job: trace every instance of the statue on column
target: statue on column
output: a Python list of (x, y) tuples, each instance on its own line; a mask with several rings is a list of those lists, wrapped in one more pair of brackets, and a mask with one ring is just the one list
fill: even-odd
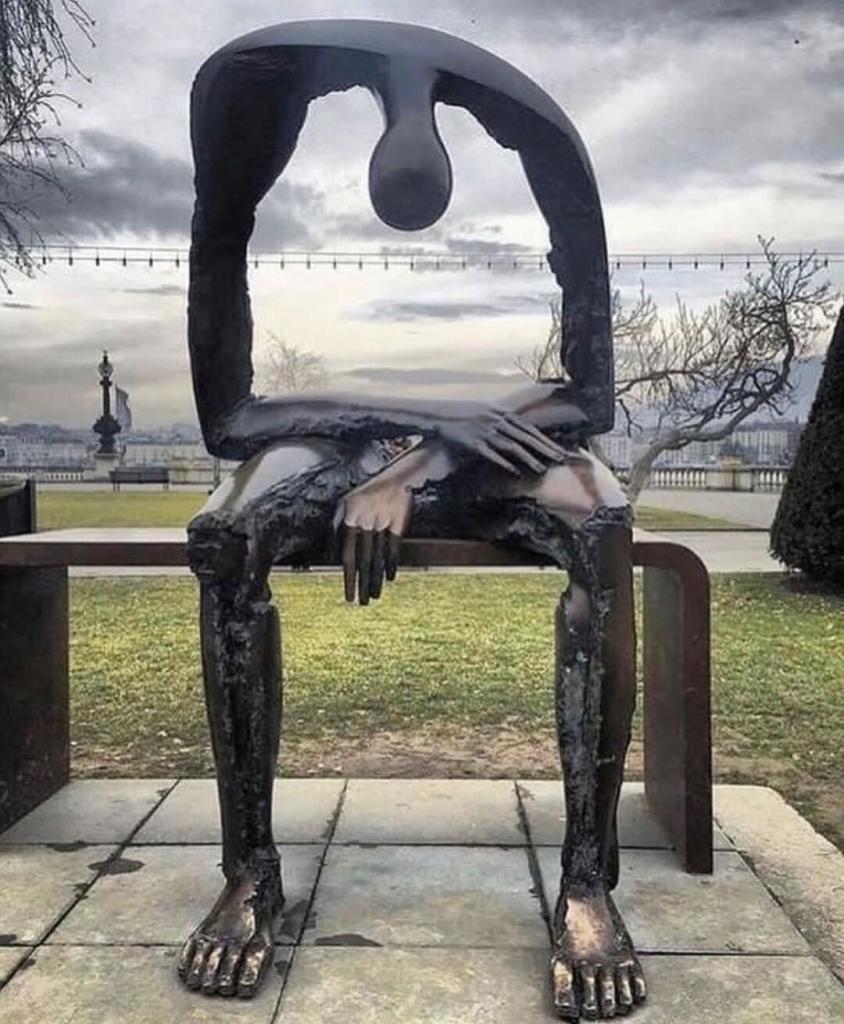
[(102, 412), (94, 424), (92, 430), (99, 435), (100, 439), (96, 454), (100, 456), (116, 456), (115, 435), (121, 431), (121, 425), (111, 412), (111, 400), (110, 393), (114, 368), (109, 359), (107, 350), (103, 350), (102, 358), (97, 368), (100, 376), (100, 384), (102, 391)]
[[(402, 536), (478, 539), (541, 552), (567, 570), (569, 582), (557, 614), (556, 716), (565, 790), (566, 824), (550, 968), (555, 1007), (562, 1020), (606, 1018), (626, 1013), (646, 998), (643, 971), (611, 894), (618, 880), (616, 813), (636, 696), (631, 561), (631, 510), (613, 475), (588, 450), (588, 437), (611, 429), (614, 411), (610, 291), (602, 212), (595, 179), (584, 145), (565, 113), (535, 83), (498, 57), (449, 35), (409, 25), (361, 20), (322, 20), (276, 25), (236, 39), (209, 57), (196, 76), (191, 99), (191, 130), (196, 174), (189, 289), (189, 342), (196, 403), (207, 447), (214, 456), (243, 462), (215, 491), (189, 526), (189, 561), (201, 585), (200, 628), (205, 691), (221, 808), (224, 886), (218, 900), (181, 950), (179, 973), (186, 985), (210, 994), (251, 996), (272, 960), (274, 929), (284, 904), (280, 864), (269, 814), (279, 744), (281, 663), (278, 615), (267, 582), (271, 565), (286, 561), (325, 561), (331, 551), (342, 551), (346, 599), (367, 605), (395, 577)], [(549, 267), (562, 291), (565, 377), (525, 387), (491, 405), (469, 400), (423, 401), (330, 392), (263, 396), (252, 394), (252, 337), (246, 257), (257, 205), (288, 165), (312, 99), (355, 86), (367, 87), (383, 110), (385, 127), (371, 157), (368, 188), (375, 212), (388, 226), (413, 232), (434, 224), (449, 206), (452, 168), (433, 115), (437, 102), (462, 107), (473, 115), (497, 144), (517, 153), (550, 235)], [(388, 461), (379, 440), (420, 437), (414, 446)]]

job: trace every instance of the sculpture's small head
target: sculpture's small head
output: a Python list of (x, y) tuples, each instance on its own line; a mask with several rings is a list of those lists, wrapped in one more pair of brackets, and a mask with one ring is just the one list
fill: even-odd
[(372, 204), (379, 218), (389, 226), (406, 231), (421, 230), (434, 224), (447, 209), (452, 189), (451, 163), (432, 121), (429, 125), (409, 120), (399, 121), (387, 127), (372, 155), (369, 171), (369, 188)]
[(434, 224), (448, 208), (452, 189), (452, 173), (449, 159), (435, 122), (431, 96), (433, 76), (425, 70), (394, 66), (383, 100), (386, 124), (385, 129), (372, 154), (369, 170), (369, 188), (372, 204), (379, 218), (389, 226), (406, 231), (421, 230)]

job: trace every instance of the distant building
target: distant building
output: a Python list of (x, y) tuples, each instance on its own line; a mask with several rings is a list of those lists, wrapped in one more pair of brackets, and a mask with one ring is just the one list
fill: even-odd
[(10, 432), (0, 435), (0, 469), (17, 467), (72, 468), (83, 468), (93, 457), (94, 442), (87, 444), (81, 440), (53, 438), (27, 433)]

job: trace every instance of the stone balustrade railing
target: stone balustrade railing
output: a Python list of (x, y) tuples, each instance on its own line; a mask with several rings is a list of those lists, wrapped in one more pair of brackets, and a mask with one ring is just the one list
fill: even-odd
[(699, 467), (689, 466), (675, 466), (654, 468), (647, 486), (652, 488), (665, 489), (710, 490), (756, 492), (773, 492), (781, 490), (788, 476), (788, 468), (776, 466), (725, 465)]

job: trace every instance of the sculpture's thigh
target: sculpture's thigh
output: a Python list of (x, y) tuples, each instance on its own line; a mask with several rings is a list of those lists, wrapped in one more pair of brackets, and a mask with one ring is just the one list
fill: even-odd
[(271, 560), (303, 551), (322, 537), (326, 539), (336, 501), (378, 469), (381, 464), (370, 448), (354, 448), (321, 439), (304, 439), (296, 442), (286, 441), (269, 446), (242, 464), (218, 486), (188, 526), (188, 549), (191, 566), (201, 578), (218, 580), (267, 571)]
[(576, 530), (600, 509), (618, 509), (620, 518), (629, 504), (620, 484), (607, 466), (585, 448), (570, 448), (567, 462), (549, 467), (543, 474), (535, 476), (524, 475), (500, 481), (505, 496), (512, 498), (528, 497), (555, 514), (571, 529)]

